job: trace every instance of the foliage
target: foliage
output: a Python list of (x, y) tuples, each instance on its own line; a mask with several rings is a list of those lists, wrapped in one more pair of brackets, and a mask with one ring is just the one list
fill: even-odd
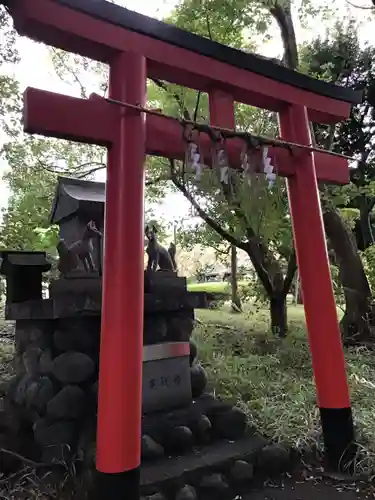
[(351, 183), (343, 187), (334, 187), (326, 190), (327, 200), (330, 204), (340, 208), (346, 207), (358, 210), (359, 215), (354, 227), (358, 245), (362, 250), (372, 243), (372, 230), (369, 216), (375, 204), (375, 158), (374, 149), (375, 127), (375, 62), (375, 47), (368, 45), (362, 48), (358, 37), (359, 27), (353, 20), (336, 22), (335, 27), (324, 36), (316, 38), (312, 43), (303, 47), (300, 52), (301, 70), (310, 74), (317, 78), (336, 83), (364, 92), (364, 101), (352, 109), (350, 119), (342, 122), (334, 128), (320, 125), (314, 127), (316, 139), (319, 145), (354, 158), (356, 162), (356, 168), (351, 171)]
[(333, 265), (330, 266), (331, 273), (331, 277), (333, 285), (333, 288), (337, 306), (342, 307), (345, 303), (344, 292), (342, 284), (340, 281), (339, 276), (339, 270), (337, 266)]
[[(53, 250), (45, 247), (47, 242), (52, 244), (53, 239), (41, 238), (41, 229), (47, 229), (50, 224), (49, 220), (57, 179), (56, 173), (60, 173), (59, 164), (64, 175), (74, 176), (81, 171), (77, 167), (91, 160), (96, 161), (99, 148), (88, 148), (84, 145), (73, 144), (66, 141), (28, 136), (20, 131), (3, 147), (3, 153), (10, 170), (5, 173), (3, 178), (11, 189), (11, 195), (1, 223), (1, 245), (6, 248), (44, 250)], [(49, 232), (48, 237), (57, 232), (53, 233)]]
[[(290, 321), (290, 332), (288, 338), (284, 340), (276, 339), (268, 333), (268, 311), (250, 308), (247, 315), (233, 315), (224, 310), (216, 311), (199, 311), (197, 315), (202, 324), (195, 329), (194, 338), (198, 345), (199, 356), (208, 373), (209, 379), (215, 381), (214, 386), (217, 394), (232, 401), (248, 413), (250, 422), (254, 424), (260, 432), (275, 441), (287, 443), (302, 452), (322, 450), (321, 428), (316, 403), (316, 397), (309, 349), (306, 340), (303, 309), (300, 305), (287, 308)], [(352, 402), (356, 417), (357, 438), (362, 446), (363, 459), (356, 464), (357, 471), (373, 472), (375, 465), (375, 435), (373, 425), (373, 414), (375, 410), (374, 389), (372, 373), (375, 367), (373, 353), (363, 348), (346, 350), (345, 354)]]
[(339, 209), (339, 212), (346, 225), (351, 229), (354, 229), (355, 225), (358, 220), (360, 216), (359, 210), (357, 209), (352, 208), (348, 207), (343, 208)]
[(260, 287), (260, 281), (254, 278), (250, 280), (249, 279), (245, 280), (240, 280), (238, 284), (239, 286), (239, 296), (242, 303), (247, 303), (252, 302), (259, 297), (258, 291)]
[(375, 291), (375, 245), (371, 245), (362, 252), (362, 258), (366, 274), (371, 290), (374, 295)]
[[(18, 82), (6, 73), (6, 67), (16, 65), (19, 61), (19, 56), (15, 44), (16, 34), (12, 28), (11, 21), (4, 6), (0, 5), (0, 34), (1, 38), (0, 53), (0, 131), (1, 129), (0, 137), (4, 134), (10, 134), (15, 123), (15, 114), (19, 108), (19, 95)], [(1, 149), (0, 151), (0, 160), (1, 158)]]
[(16, 34), (12, 27), (11, 19), (7, 12), (7, 9), (4, 5), (0, 5), (0, 28), (1, 38), (2, 42), (0, 48), (0, 67), (6, 64), (16, 64), (19, 60), (19, 56), (16, 47), (15, 42), (16, 38)]

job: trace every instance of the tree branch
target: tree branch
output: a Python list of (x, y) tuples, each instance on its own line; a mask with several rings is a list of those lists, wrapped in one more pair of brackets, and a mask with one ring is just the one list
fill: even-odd
[(174, 184), (191, 204), (201, 219), (224, 239), (233, 245), (245, 251), (249, 256), (258, 276), (262, 283), (268, 295), (271, 296), (273, 292), (273, 286), (268, 273), (263, 264), (264, 260), (264, 256), (261, 244), (259, 244), (256, 236), (250, 227), (246, 228), (251, 236), (247, 242), (242, 242), (233, 237), (230, 233), (225, 230), (201, 208), (195, 199), (187, 189), (185, 185), (178, 180), (175, 167), (174, 160), (170, 159), (171, 180)]
[[(57, 48), (51, 48), (52, 51), (59, 60), (64, 69), (73, 76), (74, 81), (79, 85), (80, 89), (80, 93), (82, 98), (88, 98), (85, 86), (82, 83), (76, 72), (66, 64), (62, 55)], [(56, 72), (61, 80), (63, 80), (63, 78), (58, 74), (58, 70)]]
[(46, 165), (38, 158), (38, 163), (41, 168), (46, 171), (58, 175), (74, 175), (80, 170), (90, 165), (96, 165), (96, 167), (78, 175), (77, 174), (77, 178), (82, 178), (106, 167), (106, 165), (100, 162), (91, 161), (86, 163), (81, 164), (71, 170), (67, 169), (61, 169), (55, 166)]
[(151, 186), (163, 181), (167, 181), (172, 179), (171, 178), (169, 175), (164, 175), (166, 174), (162, 175), (161, 175), (156, 178), (145, 182), (146, 187), (147, 186)]
[(243, 250), (247, 252), (247, 245), (233, 237), (230, 233), (225, 230), (213, 219), (203, 210), (195, 199), (183, 184), (179, 181), (177, 176), (175, 167), (174, 160), (170, 159), (171, 179), (173, 183), (180, 191), (191, 204), (194, 208), (198, 214), (200, 218), (215, 231), (225, 240)]
[(79, 179), (81, 179), (93, 174), (94, 173), (98, 171), (106, 168), (106, 165), (104, 164), (98, 164), (101, 165), (94, 168), (90, 170), (79, 175), (78, 176)]
[(298, 51), (295, 32), (291, 12), (290, 0), (287, 0), (282, 7), (276, 0), (275, 4), (269, 8), (270, 14), (274, 17), (278, 24), (280, 29), (284, 50), (283, 62), (288, 67), (295, 70), (298, 66)]
[(152, 77), (152, 81), (160, 88), (166, 92), (170, 93), (177, 103), (179, 107), (183, 117), (186, 120), (191, 120), (191, 117), (189, 112), (180, 96), (180, 95), (175, 92), (172, 92), (166, 83), (158, 79)]
[(356, 8), (363, 10), (374, 10), (375, 5), (373, 0), (373, 6), (361, 6), (353, 4), (351, 1), (347, 0), (346, 0), (347, 4), (348, 4), (353, 7)]

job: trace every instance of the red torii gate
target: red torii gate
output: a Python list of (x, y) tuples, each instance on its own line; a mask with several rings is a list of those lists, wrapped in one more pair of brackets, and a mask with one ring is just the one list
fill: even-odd
[[(139, 499), (143, 301), (143, 199), (145, 154), (153, 154), (182, 160), (186, 149), (180, 123), (158, 116), (146, 115), (134, 106), (144, 107), (146, 102), (146, 78), (152, 77), (208, 92), (211, 125), (234, 130), (234, 100), (279, 112), (282, 139), (306, 146), (311, 144), (308, 120), (320, 123), (335, 123), (348, 117), (352, 105), (361, 102), (360, 93), (312, 79), (266, 60), (222, 45), (101, 0), (2, 0), (8, 5), (18, 32), (36, 40), (110, 64), (109, 98), (131, 105), (119, 106), (102, 99), (78, 99), (30, 88), (26, 90), (24, 118), (26, 131), (109, 147), (106, 192), (105, 240), (97, 441), (97, 468), (100, 472), (99, 499)], [(273, 163), (287, 180), (295, 243), (302, 287), (315, 380), (327, 455), (331, 465), (336, 466), (353, 440), (353, 425), (344, 359), (330, 274), (317, 184), (317, 180), (344, 183), (349, 181), (347, 159), (296, 147), (292, 156), (284, 149), (270, 148)], [(240, 142), (233, 140), (227, 143), (231, 166), (240, 166)], [(207, 162), (209, 154), (209, 141), (203, 137), (200, 145)]]

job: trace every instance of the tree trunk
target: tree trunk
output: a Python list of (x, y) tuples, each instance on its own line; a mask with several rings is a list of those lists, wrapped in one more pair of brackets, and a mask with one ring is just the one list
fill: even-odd
[(294, 304), (297, 305), (301, 305), (303, 304), (302, 291), (300, 279), (299, 271), (297, 271), (296, 274), (294, 289), (293, 291), (294, 295)]
[(297, 297), (297, 304), (299, 305), (303, 305), (303, 297), (301, 285), (299, 282)]
[(272, 329), (273, 334), (282, 338), (286, 337), (288, 329), (287, 324), (287, 310), (286, 295), (282, 293), (275, 293), (270, 299), (271, 331)]
[(231, 245), (231, 284), (232, 312), (242, 312), (242, 307), (241, 302), (238, 291), (237, 268), (237, 249), (235, 245)]
[(325, 212), (323, 216), (326, 232), (336, 256), (337, 264), (339, 268), (339, 277), (344, 290), (346, 304), (346, 308), (344, 316), (341, 321), (341, 326), (344, 342), (352, 344), (364, 341), (373, 341), (375, 338), (372, 331), (372, 295), (356, 245), (355, 239), (352, 233), (345, 225), (337, 211), (330, 209)]

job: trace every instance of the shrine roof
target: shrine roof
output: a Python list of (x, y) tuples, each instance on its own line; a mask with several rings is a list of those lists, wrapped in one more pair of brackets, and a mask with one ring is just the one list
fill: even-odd
[(230, 47), (197, 35), (172, 25), (135, 12), (103, 0), (53, 0), (57, 3), (126, 29), (176, 46), (219, 61), (303, 90), (352, 104), (359, 104), (362, 100), (362, 92), (318, 80), (280, 65), (268, 59)]
[(71, 216), (81, 210), (89, 209), (90, 206), (94, 203), (101, 203), (104, 208), (105, 198), (105, 183), (98, 182), (66, 177), (60, 177), (59, 176), (50, 217), (50, 223), (55, 224), (64, 219)]

